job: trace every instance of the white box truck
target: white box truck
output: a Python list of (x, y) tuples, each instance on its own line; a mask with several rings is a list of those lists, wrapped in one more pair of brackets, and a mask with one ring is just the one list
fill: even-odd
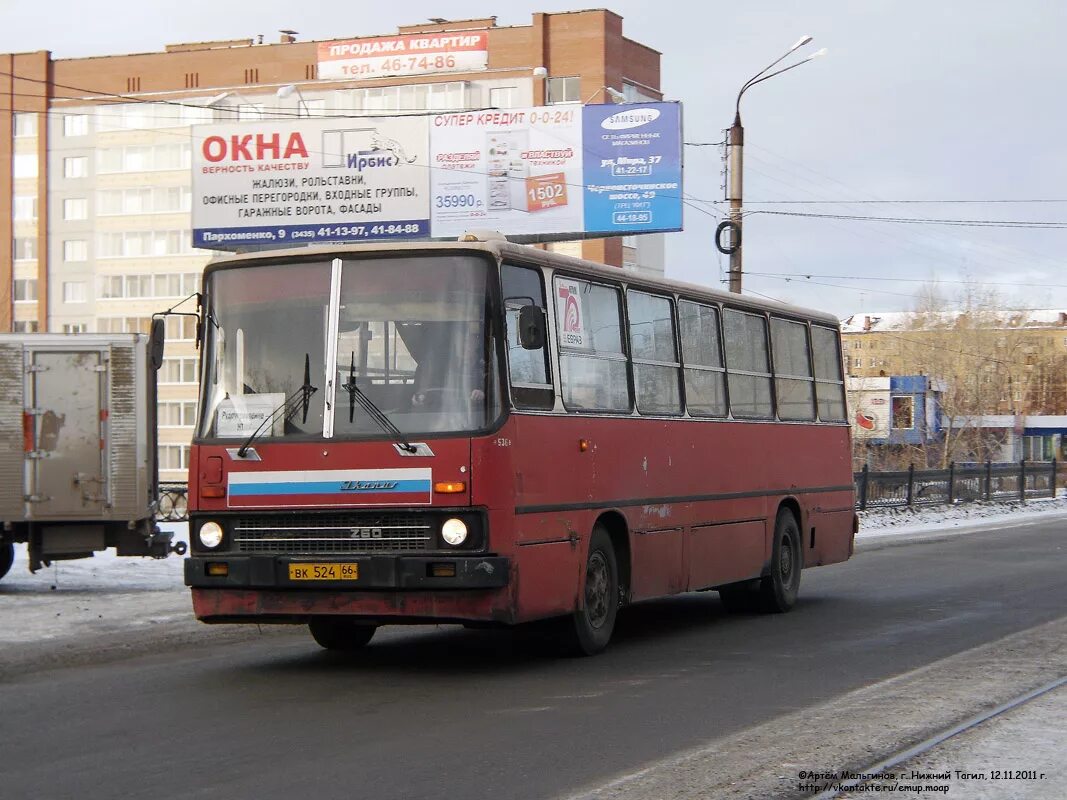
[(171, 552), (184, 552), (184, 544), (171, 545), (172, 534), (161, 532), (155, 522), (158, 503), (156, 403), (156, 366), (150, 336), (138, 334), (0, 334), (0, 578), (11, 568), (15, 543), (27, 544), (31, 572), (58, 560), (90, 557), (96, 551), (115, 546), (118, 555), (165, 557)]

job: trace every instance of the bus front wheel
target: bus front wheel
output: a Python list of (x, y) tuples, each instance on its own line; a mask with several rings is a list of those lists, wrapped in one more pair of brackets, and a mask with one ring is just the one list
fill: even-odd
[(619, 584), (617, 558), (610, 536), (604, 528), (598, 525), (594, 529), (591, 538), (583, 588), (583, 602), (568, 621), (565, 642), (568, 651), (577, 656), (591, 656), (603, 651), (610, 641), (613, 631), (619, 606)]
[(765, 611), (776, 613), (788, 612), (796, 603), (799, 588), (802, 565), (802, 555), (799, 529), (795, 516), (788, 508), (780, 508), (776, 520), (769, 574), (763, 577), (760, 584), (760, 594)]
[(354, 651), (360, 649), (369, 643), (376, 630), (376, 626), (358, 624), (349, 619), (324, 617), (312, 619), (309, 625), (310, 632), (315, 641), (323, 648), (334, 651)]

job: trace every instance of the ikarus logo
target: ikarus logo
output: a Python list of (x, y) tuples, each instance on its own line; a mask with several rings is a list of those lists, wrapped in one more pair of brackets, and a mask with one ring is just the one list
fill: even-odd
[(638, 108), (616, 113), (601, 122), (601, 127), (608, 130), (622, 130), (640, 127), (655, 121), (660, 115), (660, 110), (652, 108)]

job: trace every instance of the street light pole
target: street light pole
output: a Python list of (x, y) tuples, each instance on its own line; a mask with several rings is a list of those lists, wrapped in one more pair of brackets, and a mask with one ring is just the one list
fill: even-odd
[(743, 213), (743, 159), (744, 131), (740, 115), (740, 104), (742, 96), (751, 86), (769, 79), (826, 54), (827, 50), (823, 48), (810, 56), (785, 68), (766, 74), (772, 68), (798, 49), (812, 41), (812, 36), (803, 36), (785, 53), (746, 82), (738, 93), (735, 104), (735, 117), (727, 138), (728, 200), (730, 204), (729, 221), (733, 226), (729, 270), (729, 292), (742, 293), (742, 255), (743, 239), (742, 235)]

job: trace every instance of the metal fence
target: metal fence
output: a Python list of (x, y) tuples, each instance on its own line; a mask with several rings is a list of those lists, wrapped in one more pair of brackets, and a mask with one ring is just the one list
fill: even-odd
[(950, 464), (946, 470), (916, 470), (912, 464), (907, 470), (871, 472), (865, 465), (863, 470), (854, 474), (858, 510), (883, 507), (947, 504), (984, 500), (1023, 501), (1035, 498), (1054, 497), (1056, 492), (1057, 464), (1055, 460), (1048, 462), (1028, 462), (1024, 460), (1018, 463)]
[(156, 520), (166, 522), (180, 522), (188, 520), (188, 483), (159, 483), (159, 503)]

